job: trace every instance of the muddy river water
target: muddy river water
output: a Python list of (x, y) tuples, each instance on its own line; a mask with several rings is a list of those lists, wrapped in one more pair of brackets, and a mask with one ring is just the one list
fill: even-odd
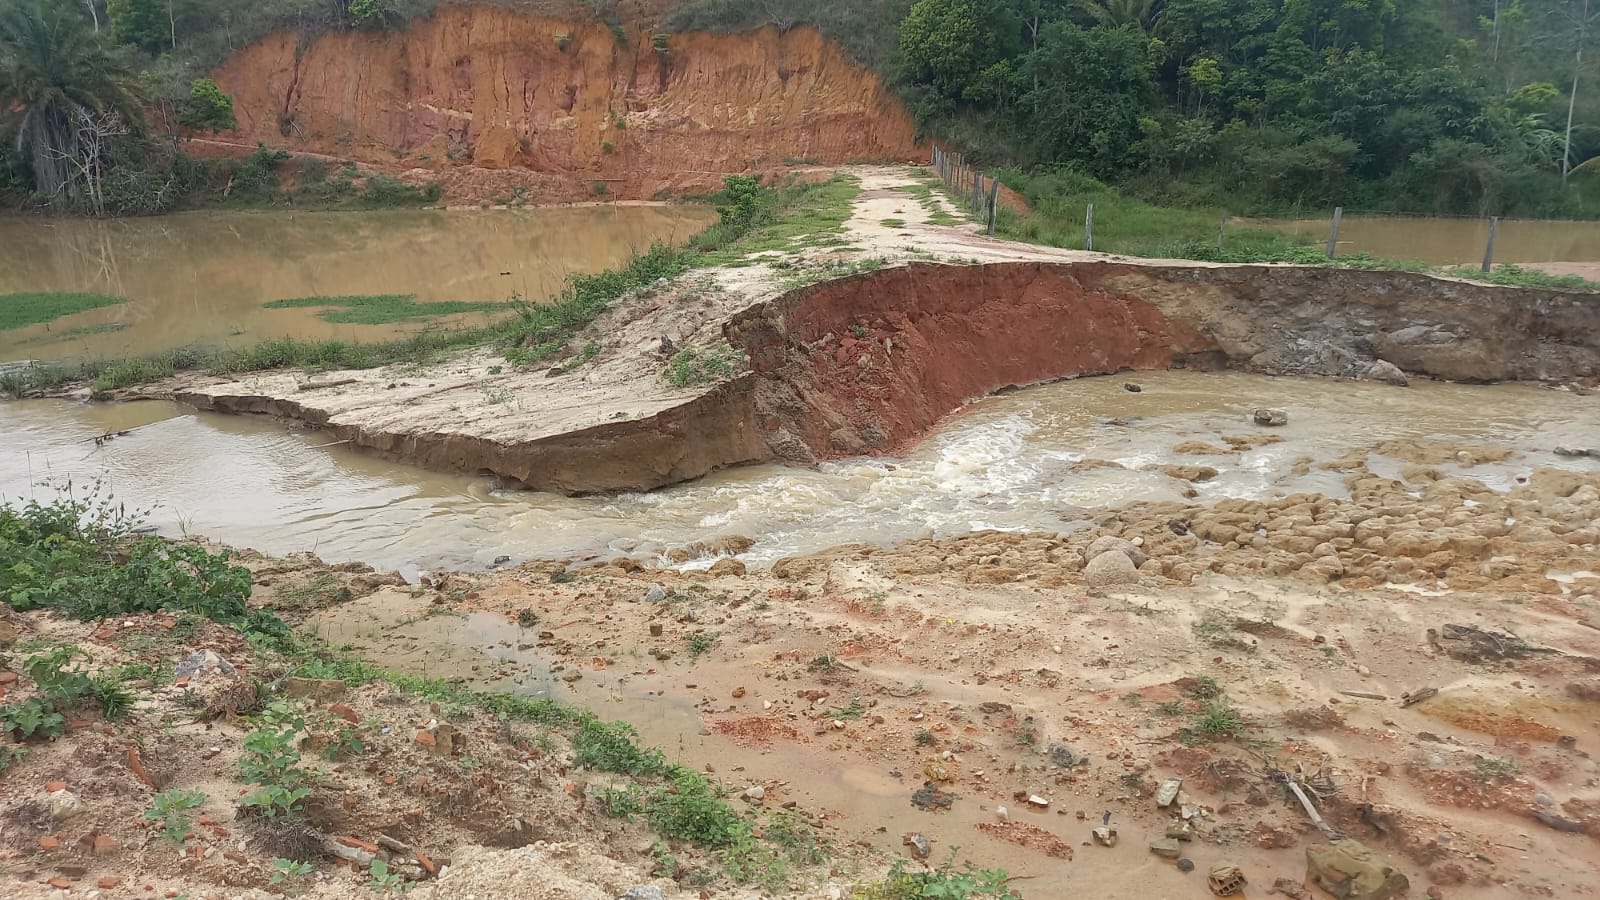
[[(418, 301), (505, 301), (514, 294), (537, 301), (557, 291), (568, 274), (613, 267), (657, 240), (680, 245), (716, 217), (705, 207), (644, 205), (514, 210), (394, 210), (378, 212), (198, 212), (153, 218), (109, 221), (0, 218), (0, 295), (18, 292), (92, 292), (127, 298), (127, 302), (0, 334), (0, 361), (145, 355), (182, 346), (243, 346), (269, 338), (378, 340), (417, 329), (418, 322), (384, 325), (335, 324), (322, 319), (318, 308), (263, 308), (267, 302), (304, 297), (395, 294), (415, 295)], [(468, 316), (427, 320), (432, 327), (465, 324)]]
[[(1294, 474), (1297, 458), (1323, 461), (1391, 439), (1436, 437), (1516, 446), (1524, 451), (1505, 462), (1473, 466), (1471, 476), (1507, 487), (1519, 473), (1541, 466), (1600, 467), (1600, 461), (1558, 457), (1557, 445), (1589, 446), (1600, 431), (1600, 404), (1592, 398), (1525, 385), (1473, 386), (1425, 383), (1402, 389), (1378, 384), (1163, 371), (1137, 375), (1141, 393), (1125, 391), (1126, 376), (1065, 381), (1004, 394), (969, 405), (904, 458), (831, 461), (813, 471), (769, 465), (738, 468), (655, 493), (576, 498), (498, 489), (490, 479), (429, 472), (365, 455), (322, 434), (263, 419), (206, 414), (169, 403), (83, 404), (58, 400), (0, 403), (0, 494), (9, 499), (46, 496), (70, 483), (80, 493), (98, 482), (168, 535), (193, 533), (275, 554), (310, 549), (331, 562), (358, 560), (413, 576), (419, 570), (488, 568), (498, 559), (563, 558), (589, 554), (653, 557), (673, 547), (726, 535), (747, 535), (757, 542), (742, 558), (753, 564), (849, 542), (886, 543), (924, 535), (948, 536), (981, 528), (1067, 530), (1095, 509), (1141, 500), (1180, 499), (1191, 489), (1203, 500), (1312, 491), (1341, 495), (1343, 474), (1318, 468)], [(1175, 452), (1177, 444), (1261, 433), (1247, 415), (1258, 404), (1287, 409), (1291, 423), (1271, 432), (1284, 440), (1239, 454), (1198, 456)], [(1217, 477), (1192, 485), (1151, 468), (1174, 463), (1215, 467)], [(1398, 475), (1405, 462), (1375, 454), (1373, 470)], [(97, 446), (95, 436), (126, 430), (130, 433)]]

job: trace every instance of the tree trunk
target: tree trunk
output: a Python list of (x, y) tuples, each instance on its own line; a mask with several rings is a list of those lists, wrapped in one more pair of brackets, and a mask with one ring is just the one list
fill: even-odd
[(90, 12), (93, 23), (94, 30), (98, 34), (100, 30), (100, 25), (97, 10), (95, 4), (96, 0), (87, 0), (87, 5)]
[(1569, 107), (1565, 131), (1562, 170), (1563, 182), (1566, 182), (1571, 170), (1571, 143), (1574, 113), (1582, 62), (1582, 54), (1589, 24), (1589, 0), (1584, 0), (1582, 17), (1578, 24), (1578, 36), (1574, 67), (1572, 86), (1569, 98)]
[(175, 18), (173, 0), (168, 0), (169, 25), (172, 49), (176, 51), (176, 33)]

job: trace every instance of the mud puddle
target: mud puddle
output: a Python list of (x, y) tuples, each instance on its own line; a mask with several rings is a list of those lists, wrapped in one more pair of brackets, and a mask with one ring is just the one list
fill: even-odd
[[(568, 273), (597, 271), (618, 264), (657, 241), (681, 244), (716, 217), (709, 209), (675, 206), (590, 207), (528, 210), (399, 210), (372, 212), (200, 212), (119, 221), (0, 219), (0, 295), (15, 292), (94, 292), (127, 298), (127, 302), (0, 334), (0, 361), (128, 357), (193, 345), (246, 346), (268, 338), (376, 340), (417, 330), (417, 322), (381, 325), (331, 323), (315, 308), (264, 309), (270, 301), (317, 296), (411, 294), (421, 302), (503, 301), (515, 294), (537, 301), (558, 291)], [(429, 320), (434, 327), (483, 319), (481, 315)]]
[[(885, 544), (922, 536), (946, 537), (983, 529), (1060, 531), (1074, 527), (1099, 509), (1138, 501), (1280, 496), (1303, 491), (1343, 496), (1345, 471), (1323, 464), (1370, 449), (1372, 471), (1391, 478), (1419, 465), (1509, 488), (1522, 473), (1544, 466), (1594, 471), (1600, 461), (1556, 456), (1556, 446), (1590, 446), (1600, 427), (1597, 399), (1527, 386), (1467, 386), (1425, 383), (1407, 387), (1222, 373), (1162, 372), (1068, 381), (1008, 393), (971, 404), (905, 457), (832, 461), (813, 471), (770, 465), (739, 468), (654, 493), (578, 498), (497, 489), (491, 480), (435, 473), (370, 457), (322, 434), (262, 419), (205, 414), (162, 402), (115, 405), (38, 401), (0, 404), (0, 497), (42, 496), (71, 482), (80, 490), (99, 479), (130, 507), (151, 509), (151, 522), (164, 534), (194, 533), (275, 554), (311, 549), (330, 561), (361, 561), (414, 576), (418, 570), (490, 568), (502, 556), (515, 561), (600, 555), (654, 558), (675, 547), (726, 535), (746, 535), (756, 542), (741, 558), (753, 565), (854, 541)], [(1289, 426), (1267, 430), (1249, 423), (1249, 410), (1260, 404), (1288, 410)], [(130, 433), (96, 445), (94, 438), (124, 429)]]

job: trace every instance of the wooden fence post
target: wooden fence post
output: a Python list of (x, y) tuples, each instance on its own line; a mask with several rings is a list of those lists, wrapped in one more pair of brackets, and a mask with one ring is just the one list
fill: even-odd
[(1342, 207), (1336, 207), (1333, 216), (1331, 230), (1326, 249), (1326, 257), (1330, 259), (1335, 258), (1338, 237), (1342, 216)]
[(1093, 251), (1093, 214), (1094, 208), (1092, 203), (1088, 203), (1085, 222), (1085, 249), (1089, 251)]
[(988, 212), (987, 233), (992, 236), (995, 232), (997, 217), (998, 195), (1000, 184), (999, 180), (997, 176), (991, 178), (991, 186), (989, 196), (989, 205)]
[(1482, 272), (1488, 274), (1492, 269), (1493, 265), (1494, 249), (1498, 225), (1498, 216), (1491, 216), (1490, 221), (1488, 239), (1482, 266)]

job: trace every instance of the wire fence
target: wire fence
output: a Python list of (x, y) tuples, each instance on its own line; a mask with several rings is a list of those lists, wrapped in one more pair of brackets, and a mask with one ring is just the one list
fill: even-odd
[(985, 175), (974, 167), (967, 164), (960, 153), (948, 153), (934, 146), (932, 163), (950, 195), (955, 198), (958, 204), (967, 208), (979, 222), (985, 224), (985, 234), (993, 235), (995, 230), (1000, 184), (998, 177)]

